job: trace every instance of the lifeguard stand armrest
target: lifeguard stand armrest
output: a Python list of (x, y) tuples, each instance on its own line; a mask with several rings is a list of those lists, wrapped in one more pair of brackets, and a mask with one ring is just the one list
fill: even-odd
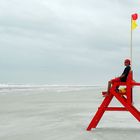
[(129, 83), (127, 82), (118, 82), (113, 85), (117, 86), (127, 86), (128, 84), (134, 86), (140, 86), (140, 83), (135, 81), (133, 81)]
[(139, 83), (135, 81), (133, 81), (132, 84), (134, 86), (140, 86), (140, 83)]

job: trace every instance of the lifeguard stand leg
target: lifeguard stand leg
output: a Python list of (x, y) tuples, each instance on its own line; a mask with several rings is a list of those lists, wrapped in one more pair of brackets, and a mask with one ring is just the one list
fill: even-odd
[(127, 100), (128, 104), (131, 104), (129, 105), (133, 104), (133, 98), (132, 91), (133, 93), (132, 89), (133, 91), (132, 87), (128, 87), (127, 90)]
[(112, 94), (108, 94), (110, 95), (106, 96), (104, 100), (98, 109), (98, 110), (95, 115), (94, 117), (87, 128), (87, 131), (89, 131), (93, 128), (97, 128), (96, 127), (98, 124), (106, 109), (110, 103), (113, 97), (113, 95)]

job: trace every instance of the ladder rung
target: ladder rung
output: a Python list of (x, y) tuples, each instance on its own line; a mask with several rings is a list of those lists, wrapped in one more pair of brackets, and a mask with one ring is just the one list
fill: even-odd
[(126, 108), (122, 107), (108, 107), (107, 106), (106, 111), (128, 111)]

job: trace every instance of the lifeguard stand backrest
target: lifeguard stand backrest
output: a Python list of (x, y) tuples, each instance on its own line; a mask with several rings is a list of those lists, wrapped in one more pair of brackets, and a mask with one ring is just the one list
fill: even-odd
[(132, 82), (133, 80), (133, 71), (131, 69), (128, 75), (126, 83), (127, 82)]

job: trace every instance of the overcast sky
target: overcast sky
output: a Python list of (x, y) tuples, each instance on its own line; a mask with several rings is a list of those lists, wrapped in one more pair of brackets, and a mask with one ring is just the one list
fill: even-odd
[[(56, 84), (63, 85), (76, 84), (93, 85), (106, 84), (108, 80), (121, 74), (124, 68), (123, 63), (124, 58), (129, 58), (130, 34), (130, 18), (132, 13), (140, 13), (140, 1), (136, 0), (0, 0), (0, 83), (19, 84)], [(140, 23), (138, 20), (139, 27), (133, 31), (133, 62), (135, 79), (140, 81), (140, 38), (139, 40), (140, 32)]]

